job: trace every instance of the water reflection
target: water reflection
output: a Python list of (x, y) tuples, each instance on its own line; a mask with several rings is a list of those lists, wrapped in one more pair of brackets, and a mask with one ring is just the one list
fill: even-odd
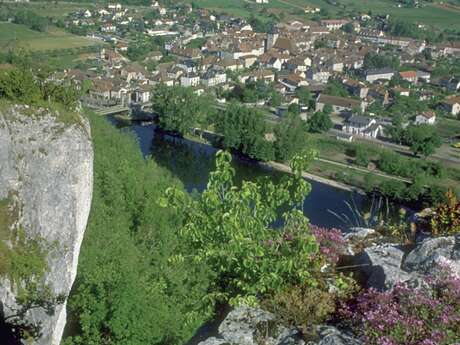
[[(214, 169), (214, 155), (217, 150), (211, 146), (173, 137), (156, 132), (153, 125), (145, 125), (135, 124), (123, 128), (134, 132), (138, 139), (140, 147), (144, 156), (151, 155), (157, 163), (171, 171), (184, 185), (190, 193), (194, 190), (201, 191), (205, 189), (210, 172)], [(373, 202), (367, 197), (360, 194), (342, 190), (323, 184), (311, 180), (312, 191), (305, 201), (303, 206), (304, 212), (313, 224), (326, 227), (346, 228), (345, 224), (330, 212), (331, 211), (337, 214), (345, 214), (351, 217), (352, 213), (346, 203), (353, 199), (356, 208), (367, 211)], [(265, 169), (252, 161), (236, 158), (232, 161), (236, 172), (236, 183), (240, 184), (244, 179), (253, 181), (259, 178), (268, 177), (276, 183), (285, 173)], [(399, 205), (391, 204), (393, 214)], [(119, 125), (115, 119), (110, 120)]]

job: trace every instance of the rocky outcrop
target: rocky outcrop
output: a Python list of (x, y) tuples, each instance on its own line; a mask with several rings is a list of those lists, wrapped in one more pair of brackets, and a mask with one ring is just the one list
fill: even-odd
[(307, 345), (364, 345), (362, 342), (332, 326), (320, 326), (317, 331), (319, 340), (307, 343)]
[(200, 343), (199, 345), (259, 345), (263, 344), (270, 345), (303, 345), (306, 343), (300, 338), (300, 333), (296, 330), (287, 328), (277, 323), (275, 315), (259, 309), (244, 307), (239, 307), (230, 312), (218, 328), (219, 335)]
[(385, 244), (383, 245), (378, 245), (366, 248), (363, 251), (357, 258), (357, 262), (361, 269), (368, 277), (367, 286), (382, 289), (391, 289), (396, 283), (411, 280), (411, 275), (407, 272), (401, 269), (401, 266), (405, 252), (399, 245)]
[(350, 336), (343, 333), (334, 327), (328, 326), (322, 326), (318, 328), (318, 335), (316, 340), (307, 342), (303, 339), (301, 333), (295, 328), (288, 328), (281, 325), (273, 314), (259, 309), (244, 307), (238, 307), (229, 313), (219, 327), (219, 333), (217, 337), (212, 337), (198, 344), (201, 345), (346, 345), (362, 345), (362, 343)]
[[(9, 230), (21, 228), (27, 238), (40, 238), (42, 242), (47, 244), (46, 259), (47, 265), (43, 280), (54, 295), (68, 296), (77, 272), (78, 257), (91, 205), (93, 169), (93, 153), (88, 122), (77, 115), (61, 114), (45, 109), (32, 109), (26, 106), (11, 106), (0, 110), (0, 200), (10, 200), (18, 211)], [(27, 312), (26, 317), (27, 322), (40, 325), (42, 335), (34, 343), (38, 345), (59, 345), (66, 320), (66, 302), (56, 307), (53, 315), (49, 315), (41, 308), (34, 308)], [(5, 273), (0, 279), (0, 299), (5, 317), (12, 315), (18, 307), (17, 300), (17, 287)], [(6, 245), (14, 246), (11, 242)]]
[(344, 234), (344, 238), (347, 243), (347, 255), (354, 255), (364, 250), (364, 248), (372, 246), (378, 243), (382, 236), (375, 230), (370, 228), (352, 227)]
[(406, 252), (402, 246), (389, 244), (372, 246), (364, 249), (362, 253), (356, 257), (356, 262), (368, 277), (367, 283), (369, 287), (373, 287), (381, 290), (390, 289), (398, 282), (411, 282), (412, 284), (419, 285), (421, 280), (427, 275), (431, 275), (442, 269), (448, 269), (455, 275), (460, 276), (460, 236), (451, 236), (449, 237), (427, 238), (416, 245), (413, 249)]
[(430, 274), (434, 273), (435, 269), (444, 268), (449, 268), (455, 275), (460, 276), (460, 236), (452, 236), (448, 237), (430, 238), (420, 243), (417, 247), (408, 254), (401, 266), (401, 268), (409, 272), (416, 272), (420, 274)]

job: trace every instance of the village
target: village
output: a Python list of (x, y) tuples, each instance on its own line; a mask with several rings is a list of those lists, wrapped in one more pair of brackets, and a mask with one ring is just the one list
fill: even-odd
[(57, 81), (70, 80), (79, 85), (90, 82), (85, 104), (96, 108), (150, 106), (152, 89), (159, 84), (170, 86), (179, 85), (192, 88), (196, 94), (211, 93), (221, 107), (232, 98), (263, 110), (270, 118), (282, 117), (288, 110), (297, 112), (306, 120), (316, 112), (326, 110), (332, 121), (337, 139), (351, 141), (356, 137), (392, 139), (385, 129), (395, 125), (393, 110), (398, 116), (401, 126), (425, 124), (435, 125), (440, 117), (456, 119), (460, 113), (460, 79), (456, 75), (432, 76), (435, 64), (455, 64), (460, 54), (460, 42), (445, 42), (428, 44), (425, 40), (392, 36), (385, 32), (387, 18), (365, 14), (353, 19), (328, 19), (312, 22), (293, 21), (274, 24), (264, 32), (256, 31), (250, 20), (214, 13), (206, 9), (194, 9), (189, 3), (165, 7), (154, 1), (148, 10), (140, 11), (117, 4), (110, 4), (95, 10), (83, 9), (66, 17), (66, 26), (85, 29), (86, 35), (107, 43), (98, 53), (88, 57), (88, 69), (71, 69), (56, 73), (54, 77)]

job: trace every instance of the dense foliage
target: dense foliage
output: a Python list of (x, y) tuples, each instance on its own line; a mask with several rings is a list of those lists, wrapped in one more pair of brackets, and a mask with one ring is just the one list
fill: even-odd
[(442, 177), (444, 174), (444, 169), (440, 163), (423, 160), (410, 159), (406, 159), (402, 156), (392, 151), (386, 150), (381, 153), (377, 163), (377, 165), (380, 170), (389, 174), (411, 178), (412, 178), (418, 175), (423, 175), (437, 177)]
[(0, 20), (4, 21), (8, 21), (12, 19), (13, 23), (18, 24), (23, 24), (31, 29), (36, 31), (43, 32), (48, 29), (49, 21), (47, 18), (38, 15), (32, 11), (27, 9), (22, 8), (6, 7), (0, 7)]
[(200, 123), (206, 123), (213, 110), (213, 100), (207, 95), (198, 96), (189, 88), (178, 86), (170, 87), (160, 84), (153, 90), (152, 101), (154, 108), (158, 115), (160, 127), (164, 130), (174, 132), (183, 135), (191, 131), (193, 127)]
[[(210, 293), (211, 300), (226, 301), (234, 303), (257, 304), (260, 299), (275, 295), (290, 287), (318, 287), (325, 282), (325, 275), (320, 270), (325, 261), (324, 256), (320, 254), (317, 241), (310, 231), (308, 221), (299, 207), (312, 187), (300, 176), (306, 165), (314, 156), (314, 152), (293, 158), (291, 165), (295, 173), (293, 178), (286, 177), (282, 182), (276, 185), (266, 180), (262, 183), (244, 182), (241, 187), (235, 186), (233, 181), (234, 171), (230, 164), (231, 158), (229, 153), (220, 151), (217, 155), (216, 170), (211, 174), (207, 188), (195, 201), (187, 198), (182, 191), (174, 188), (168, 189), (164, 205), (185, 211), (185, 220), (180, 234), (185, 241), (193, 246), (192, 261), (210, 266), (216, 274)], [(328, 284), (341, 287), (344, 282), (338, 277), (332, 276)], [(285, 220), (281, 228), (273, 226), (281, 220)], [(182, 255), (178, 260), (186, 260)]]
[(227, 99), (235, 99), (245, 103), (254, 103), (261, 100), (265, 100), (273, 96), (274, 92), (275, 92), (272, 85), (267, 83), (262, 80), (255, 81), (249, 81), (244, 84), (237, 84), (231, 91), (227, 93)]
[(435, 149), (441, 146), (442, 142), (440, 137), (436, 130), (433, 126), (426, 124), (422, 124), (424, 125), (411, 126), (407, 129), (405, 141), (410, 147), (411, 151), (415, 154), (420, 154), (426, 157), (430, 155), (435, 152)]
[(333, 127), (333, 123), (330, 117), (330, 115), (327, 111), (323, 110), (324, 111), (319, 111), (314, 113), (308, 120), (307, 122), (309, 131), (315, 133), (319, 133), (326, 132)]
[(433, 210), (433, 214), (430, 220), (431, 230), (434, 235), (439, 236), (452, 235), (460, 233), (460, 201), (456, 197), (454, 193), (450, 189), (446, 196), (446, 202), (441, 203)]
[(361, 336), (367, 345), (450, 345), (458, 342), (460, 331), (460, 279), (445, 272), (439, 277), (426, 279), (424, 288), (413, 288), (403, 284), (399, 284), (392, 291), (382, 292), (371, 289), (362, 293), (344, 305), (340, 313), (342, 320), (348, 321), (357, 334)]
[(267, 132), (267, 126), (264, 117), (260, 111), (256, 110), (250, 109), (235, 102), (231, 102), (226, 108), (226, 110), (218, 113), (216, 119), (215, 128), (216, 132), (222, 135), (222, 144), (224, 148), (229, 148), (234, 149), (254, 159), (267, 160), (273, 159), (273, 147), (271, 143), (265, 139), (265, 135)]
[(180, 214), (159, 207), (157, 201), (168, 186), (176, 185), (181, 190), (176, 180), (150, 160), (145, 161), (138, 148), (136, 141), (129, 135), (119, 132), (103, 119), (91, 115), (92, 134), (95, 152), (94, 173), (94, 187), (91, 213), (80, 256), (79, 270), (74, 290), (70, 298), (70, 312), (77, 321), (79, 328), (78, 336), (67, 339), (66, 344), (140, 344), (182, 344), (210, 314), (209, 305), (203, 300), (208, 286), (208, 271), (204, 263), (198, 264), (190, 260), (180, 261), (171, 259), (178, 253), (190, 253), (190, 247), (176, 232), (180, 224)]
[(275, 136), (274, 147), (275, 158), (279, 161), (288, 161), (296, 154), (306, 149), (307, 145), (307, 134), (305, 128), (305, 123), (298, 115), (287, 113), (286, 115), (274, 129)]
[(369, 69), (390, 68), (397, 69), (400, 63), (399, 58), (394, 55), (374, 53), (375, 52), (370, 52), (365, 55), (363, 65), (364, 69)]
[(24, 67), (22, 68), (13, 68), (0, 73), (0, 97), (10, 101), (33, 105), (46, 106), (51, 104), (55, 106), (59, 105), (64, 107), (68, 110), (75, 109), (80, 96), (79, 91), (70, 85), (61, 85), (53, 83), (46, 79), (47, 75), (35, 75), (28, 69)]

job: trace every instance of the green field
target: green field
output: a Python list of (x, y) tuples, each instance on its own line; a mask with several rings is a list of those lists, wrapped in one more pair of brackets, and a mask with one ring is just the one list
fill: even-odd
[[(331, 16), (345, 16), (352, 11), (358, 13), (366, 13), (371, 10), (374, 14), (389, 14), (394, 17), (412, 22), (436, 27), (442, 29), (455, 29), (460, 30), (460, 9), (452, 9), (442, 8), (439, 4), (431, 3), (424, 3), (422, 8), (400, 8), (396, 7), (396, 1), (392, 0), (335, 0), (336, 6), (325, 0), (270, 0), (269, 4), (259, 5), (249, 0), (193, 0), (193, 2), (201, 7), (227, 13), (232, 15), (248, 17), (252, 14), (261, 14), (262, 9), (265, 9), (277, 12), (283, 11), (287, 15), (301, 19), (307, 19), (313, 17), (303, 13), (302, 9), (306, 7), (317, 7), (327, 10)], [(186, 0), (184, 1), (191, 2), (192, 0)]]
[(43, 50), (66, 49), (82, 47), (100, 44), (100, 42), (98, 41), (70, 34), (56, 28), (52, 28), (47, 32), (40, 32), (29, 29), (26, 26), (9, 23), (0, 23), (0, 49), (17, 48), (22, 48), (34, 51)]
[(391, 16), (413, 22), (435, 26), (441, 28), (453, 28), (460, 29), (460, 13), (454, 10), (450, 10), (438, 7), (434, 4), (425, 3), (423, 7), (419, 8), (399, 8), (395, 6), (396, 1), (392, 0), (336, 0), (337, 6), (329, 5), (325, 0), (286, 0), (289, 2), (299, 5), (309, 4), (317, 6), (321, 8), (325, 8), (331, 13), (347, 12), (353, 9), (359, 12), (364, 12), (371, 11), (375, 14), (390, 14)]
[(20, 3), (16, 5), (18, 8), (23, 7), (31, 10), (39, 16), (57, 18), (62, 18), (66, 17), (69, 13), (77, 11), (83, 8), (87, 8), (91, 9), (94, 8), (94, 4), (89, 2), (87, 3), (80, 3), (62, 2), (56, 3), (53, 1), (49, 1), (45, 2), (38, 2)]
[(455, 136), (460, 136), (460, 121), (458, 120), (446, 118), (440, 118), (437, 122), (436, 127), (439, 134), (445, 139), (449, 139)]

